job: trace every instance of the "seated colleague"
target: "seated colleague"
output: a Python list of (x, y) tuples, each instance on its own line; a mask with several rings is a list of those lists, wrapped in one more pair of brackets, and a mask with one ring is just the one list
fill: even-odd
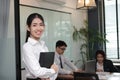
[(114, 66), (111, 60), (106, 59), (106, 55), (104, 51), (103, 50), (99, 50), (97, 51), (96, 52), (96, 72), (117, 72), (117, 70)]
[[(73, 74), (74, 71), (79, 71), (79, 69), (72, 63), (68, 60), (67, 60), (63, 54), (66, 49), (67, 45), (64, 41), (59, 40), (59, 41), (56, 42), (56, 46), (55, 57), (55, 63), (58, 65), (59, 69), (58, 73), (61, 74)], [(65, 69), (65, 65), (67, 65), (71, 70), (72, 71)]]

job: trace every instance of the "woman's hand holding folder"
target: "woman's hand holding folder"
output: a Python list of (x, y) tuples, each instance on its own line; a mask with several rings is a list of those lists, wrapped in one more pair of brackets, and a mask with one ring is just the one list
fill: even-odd
[(55, 72), (58, 72), (58, 66), (55, 64), (54, 63), (51, 67), (52, 70), (53, 68)]

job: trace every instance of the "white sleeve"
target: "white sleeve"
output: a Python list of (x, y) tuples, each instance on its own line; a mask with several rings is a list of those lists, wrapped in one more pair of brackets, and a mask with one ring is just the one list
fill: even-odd
[(52, 77), (51, 75), (50, 80), (56, 80), (58, 73), (59, 72), (55, 73)]
[(74, 71), (78, 70), (78, 68), (71, 62), (66, 58), (63, 56), (65, 64), (69, 67)]
[(71, 71), (64, 69), (61, 68), (58, 57), (55, 55), (55, 62), (58, 66), (59, 70), (58, 73), (61, 74), (70, 74), (71, 72)]
[(32, 75), (36, 77), (43, 78), (47, 78), (55, 74), (55, 71), (52, 69), (45, 68), (41, 67), (40, 66), (38, 61), (33, 53), (32, 47), (28, 46), (23, 46), (23, 60), (27, 68)]
[(59, 69), (59, 74), (71, 74), (72, 72), (72, 71), (60, 68)]

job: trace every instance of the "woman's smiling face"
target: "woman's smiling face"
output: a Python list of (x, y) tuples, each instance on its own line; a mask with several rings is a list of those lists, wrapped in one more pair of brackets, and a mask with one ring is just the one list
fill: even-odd
[(30, 37), (34, 39), (39, 40), (45, 28), (45, 26), (42, 20), (41, 19), (36, 17), (37, 18), (34, 18), (30, 26), (30, 28), (29, 26), (27, 30), (30, 32)]

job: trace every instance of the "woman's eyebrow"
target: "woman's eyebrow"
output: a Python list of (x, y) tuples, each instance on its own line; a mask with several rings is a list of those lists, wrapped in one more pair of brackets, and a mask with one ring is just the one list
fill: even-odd
[(43, 22), (39, 23), (35, 22), (32, 24), (45, 24)]
[(34, 24), (38, 24), (36, 23), (31, 23)]

